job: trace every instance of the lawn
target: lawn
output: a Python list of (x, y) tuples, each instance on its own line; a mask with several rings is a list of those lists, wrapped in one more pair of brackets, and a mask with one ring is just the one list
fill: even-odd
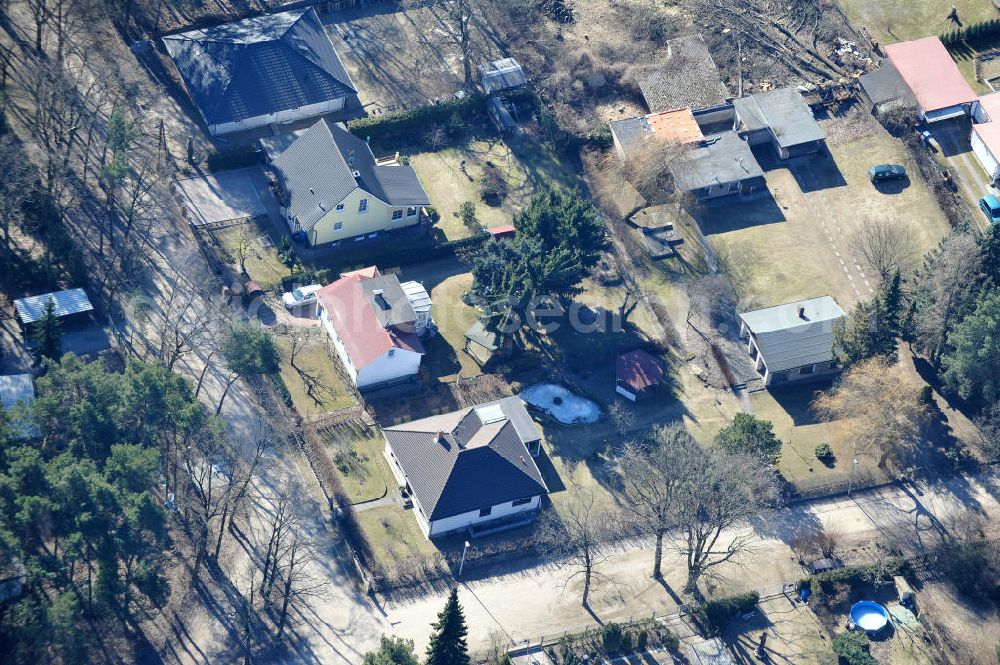
[(408, 266), (400, 276), (401, 279), (420, 281), (430, 295), (433, 303), (432, 315), (439, 332), (435, 337), (423, 340), (426, 352), (421, 365), (435, 378), (444, 381), (451, 381), (460, 375), (464, 378), (480, 375), (482, 371), (476, 363), (464, 350), (464, 333), (478, 318), (477, 310), (462, 301), (462, 294), (471, 287), (472, 279), (469, 265), (453, 259)]
[[(839, 421), (818, 421), (809, 408), (815, 391), (829, 387), (826, 383), (805, 385), (780, 391), (764, 391), (755, 393), (750, 397), (755, 417), (772, 422), (775, 434), (782, 442), (782, 455), (778, 467), (784, 477), (793, 484), (803, 489), (842, 482), (848, 479), (852, 467), (853, 447), (849, 439), (847, 424)], [(831, 466), (826, 466), (815, 457), (815, 447), (821, 443), (828, 443), (833, 450), (835, 458)], [(863, 458), (859, 460), (858, 471), (875, 472), (871, 460)]]
[[(456, 214), (463, 202), (469, 201), (475, 203), (477, 219), (483, 226), (490, 228), (510, 224), (515, 213), (520, 210), (542, 183), (559, 188), (570, 188), (576, 185), (576, 177), (563, 166), (548, 148), (525, 139), (515, 150), (500, 139), (474, 141), (463, 146), (446, 148), (433, 152), (420, 153), (410, 157), (410, 164), (414, 167), (434, 206), (442, 216), (438, 224), (449, 241), (474, 234)], [(481, 201), (479, 195), (479, 182), (488, 163), (497, 168), (507, 183), (508, 193), (501, 205), (494, 207)]]
[[(894, 218), (908, 230), (919, 256), (933, 247), (950, 229), (926, 183), (916, 176), (917, 171), (904, 146), (871, 120), (856, 118), (849, 120), (834, 119), (820, 123), (829, 136), (842, 134), (836, 122), (860, 123), (859, 137), (842, 141), (831, 139), (828, 143), (832, 159), (820, 157), (779, 163), (766, 148), (757, 153), (765, 168), (767, 184), (773, 198), (747, 204), (736, 203), (709, 207), (699, 217), (700, 226), (714, 248), (737, 268), (742, 278), (743, 309), (769, 306), (821, 295), (832, 295), (845, 311), (860, 300), (870, 298), (877, 286), (868, 272), (850, 255), (849, 238), (855, 226), (871, 218)], [(868, 180), (867, 169), (874, 163), (900, 163), (913, 175), (900, 187), (877, 190)]]
[(352, 394), (344, 385), (334, 366), (335, 361), (327, 349), (321, 330), (311, 330), (303, 349), (296, 355), (296, 367), (291, 366), (291, 341), (287, 335), (278, 335), (276, 339), (281, 362), (280, 367), (281, 376), (291, 396), (293, 404), (301, 416), (306, 417), (349, 407), (355, 403)]
[(280, 262), (275, 246), (267, 240), (267, 231), (254, 223), (250, 223), (213, 231), (214, 236), (223, 248), (223, 260), (228, 262), (235, 270), (239, 271), (239, 248), (244, 241), (249, 242), (245, 266), (250, 278), (261, 283), (265, 288), (279, 284), (282, 277), (290, 274), (289, 268)]
[(357, 520), (366, 535), (374, 553), (383, 567), (392, 570), (399, 564), (414, 556), (424, 558), (439, 555), (438, 549), (422, 533), (411, 510), (404, 510), (395, 504), (357, 512)]
[(966, 25), (995, 18), (998, 13), (989, 0), (839, 0), (839, 4), (853, 27), (857, 29), (865, 27), (874, 39), (883, 45), (948, 32), (955, 27), (946, 19), (953, 5), (957, 8), (959, 19)]
[(324, 438), (331, 446), (330, 455), (346, 493), (352, 504), (369, 501), (381, 498), (390, 490), (395, 490), (397, 484), (383, 455), (384, 439), (378, 436), (337, 441), (336, 433), (324, 432)]

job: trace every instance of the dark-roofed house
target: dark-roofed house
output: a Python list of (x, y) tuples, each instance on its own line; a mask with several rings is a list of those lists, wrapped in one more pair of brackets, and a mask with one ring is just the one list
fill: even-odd
[(275, 143), (263, 143), (267, 147), (274, 146), (267, 155), (279, 183), (279, 198), (286, 221), (293, 234), (302, 234), (310, 245), (315, 246), (351, 238), (359, 239), (419, 223), (421, 209), (431, 203), (412, 166), (402, 164), (398, 156), (376, 159), (367, 142), (353, 135), (338, 124), (320, 119), (284, 148)]
[(691, 192), (699, 201), (726, 196), (749, 196), (766, 190), (763, 173), (748, 144), (733, 131), (729, 131), (707, 137), (694, 149), (672, 163), (671, 170), (676, 186), (683, 191)]
[(916, 106), (916, 100), (909, 88), (891, 61), (885, 60), (880, 68), (862, 75), (858, 78), (860, 97), (874, 116), (878, 116), (887, 111), (898, 108), (912, 108)]
[(619, 355), (616, 361), (616, 392), (629, 400), (634, 402), (642, 396), (646, 395), (662, 384), (666, 375), (666, 370), (662, 362), (651, 354), (641, 349), (638, 349)]
[(358, 389), (372, 389), (412, 379), (417, 375), (424, 349), (418, 336), (432, 326), (430, 299), (422, 286), (415, 282), (400, 283), (396, 275), (382, 275), (375, 266), (366, 269), (342, 274), (339, 279), (317, 291), (317, 313), (349, 375)]
[(746, 339), (749, 356), (755, 361), (756, 370), (764, 377), (766, 387), (796, 381), (828, 377), (839, 370), (833, 354), (833, 334), (835, 326), (845, 318), (845, 314), (831, 296), (823, 296), (739, 314), (741, 315), (740, 339)]
[(793, 87), (759, 93), (733, 100), (736, 115), (735, 128), (752, 145), (771, 142), (781, 159), (817, 152), (824, 146), (825, 136), (800, 92)]
[(164, 44), (189, 93), (202, 115), (212, 135), (221, 135), (268, 125), (291, 122), (342, 110), (348, 98), (356, 95), (356, 90), (314, 9), (310, 8), (255, 17), (209, 28), (199, 29), (163, 37)]
[(695, 111), (725, 105), (730, 98), (729, 91), (721, 80), (717, 67), (702, 36), (695, 34), (669, 40), (662, 60), (650, 68), (648, 73), (640, 79), (640, 89), (650, 111), (655, 112), (687, 107)]
[(413, 497), (415, 515), (424, 534), (431, 538), (461, 531), (477, 534), (526, 524), (537, 515), (542, 497), (548, 491), (533, 457), (539, 453), (541, 435), (520, 399), (516, 396), (383, 429), (386, 444), (384, 453), (397, 480)]

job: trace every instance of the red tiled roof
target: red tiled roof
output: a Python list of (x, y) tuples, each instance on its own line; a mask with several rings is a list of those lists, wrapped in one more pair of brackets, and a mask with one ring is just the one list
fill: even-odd
[(994, 156), (1000, 157), (1000, 122), (990, 122), (992, 123), (978, 124), (973, 125), (973, 130), (980, 138), (984, 144)]
[(362, 282), (379, 274), (376, 267), (342, 274), (341, 278), (317, 291), (317, 298), (327, 313), (355, 368), (359, 370), (393, 348), (424, 354), (424, 349), (418, 337), (414, 334), (384, 328), (379, 322), (362, 286)]
[(514, 236), (516, 232), (515, 226), (511, 225), (505, 225), (487, 229), (489, 233), (495, 237), (503, 237)]
[(990, 122), (1000, 122), (1000, 92), (995, 92), (982, 96), (980, 96), (978, 100), (986, 114)]
[(977, 97), (959, 70), (954, 61), (938, 37), (933, 36), (885, 46), (886, 54), (912, 92), (920, 107), (925, 113), (957, 105), (974, 101)]
[(679, 108), (646, 115), (646, 120), (657, 138), (668, 141), (672, 141), (682, 144), (697, 142), (704, 138), (701, 129), (694, 118), (690, 108)]
[(644, 350), (635, 350), (618, 356), (616, 363), (616, 373), (618, 381), (636, 391), (640, 391), (661, 384), (665, 375), (665, 368), (662, 362)]

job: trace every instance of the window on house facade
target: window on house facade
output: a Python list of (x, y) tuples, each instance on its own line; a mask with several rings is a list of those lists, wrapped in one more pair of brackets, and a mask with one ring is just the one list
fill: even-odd
[(345, 204), (339, 202), (336, 206), (336, 211), (338, 212), (342, 212), (345, 208)]
[(729, 184), (729, 192), (734, 192), (738, 191), (739, 187), (739, 183), (737, 182), (733, 182)]
[(406, 217), (411, 217), (416, 215), (418, 211), (418, 207), (408, 207), (406, 213)]
[(395, 353), (395, 351), (394, 349), (390, 349), (387, 354), (387, 357), (391, 358), (394, 357)]
[(401, 210), (394, 210), (392, 213), (392, 219), (393, 221), (398, 220), (403, 218), (403, 211)]
[(488, 508), (484, 508), (479, 511), (479, 517), (485, 517), (490, 516), (490, 515), (492, 511), (492, 507), (486, 507)]
[(341, 230), (343, 226), (343, 223), (341, 222), (336, 222), (334, 225), (334, 231)]
[(360, 213), (366, 212), (368, 208), (368, 199), (366, 198), (360, 200), (358, 210), (359, 214)]
[(512, 507), (522, 506), (530, 503), (532, 499), (529, 497), (525, 498), (519, 499), (512, 501)]
[(804, 366), (799, 369), (799, 375), (806, 374), (812, 374), (815, 370), (815, 365), (807, 365), (809, 366)]

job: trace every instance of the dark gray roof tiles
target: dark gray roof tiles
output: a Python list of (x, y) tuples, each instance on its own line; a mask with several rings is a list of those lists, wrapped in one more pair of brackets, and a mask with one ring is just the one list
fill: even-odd
[(218, 26), (166, 36), (162, 39), (190, 94), (210, 125), (228, 123), (353, 95), (356, 90), (314, 9), (305, 9), (255, 17)]
[(396, 275), (380, 275), (374, 278), (362, 281), (361, 286), (382, 328), (411, 324), (416, 320), (415, 312), (409, 300), (404, 292)]
[(379, 165), (367, 143), (336, 124), (323, 118), (306, 130), (298, 138), (272, 158), (272, 162), (290, 196), (289, 210), (303, 229), (308, 231), (325, 216), (356, 187), (360, 187), (374, 196), (392, 206), (429, 206), (430, 201), (412, 167), (405, 165)]
[(858, 81), (873, 104), (878, 105), (887, 102), (899, 101), (906, 106), (916, 106), (916, 99), (894, 65), (886, 58), (880, 68), (860, 76)]
[[(525, 444), (539, 440), (538, 431), (519, 398), (513, 397), (459, 411), (423, 419), (384, 429), (383, 433), (397, 460), (405, 472), (415, 496), (430, 519), (434, 520), (477, 510), (502, 503), (546, 493), (547, 489), (536, 464), (527, 449)], [(496, 420), (479, 415), (492, 413), (491, 406), (499, 406), (503, 418)]]

